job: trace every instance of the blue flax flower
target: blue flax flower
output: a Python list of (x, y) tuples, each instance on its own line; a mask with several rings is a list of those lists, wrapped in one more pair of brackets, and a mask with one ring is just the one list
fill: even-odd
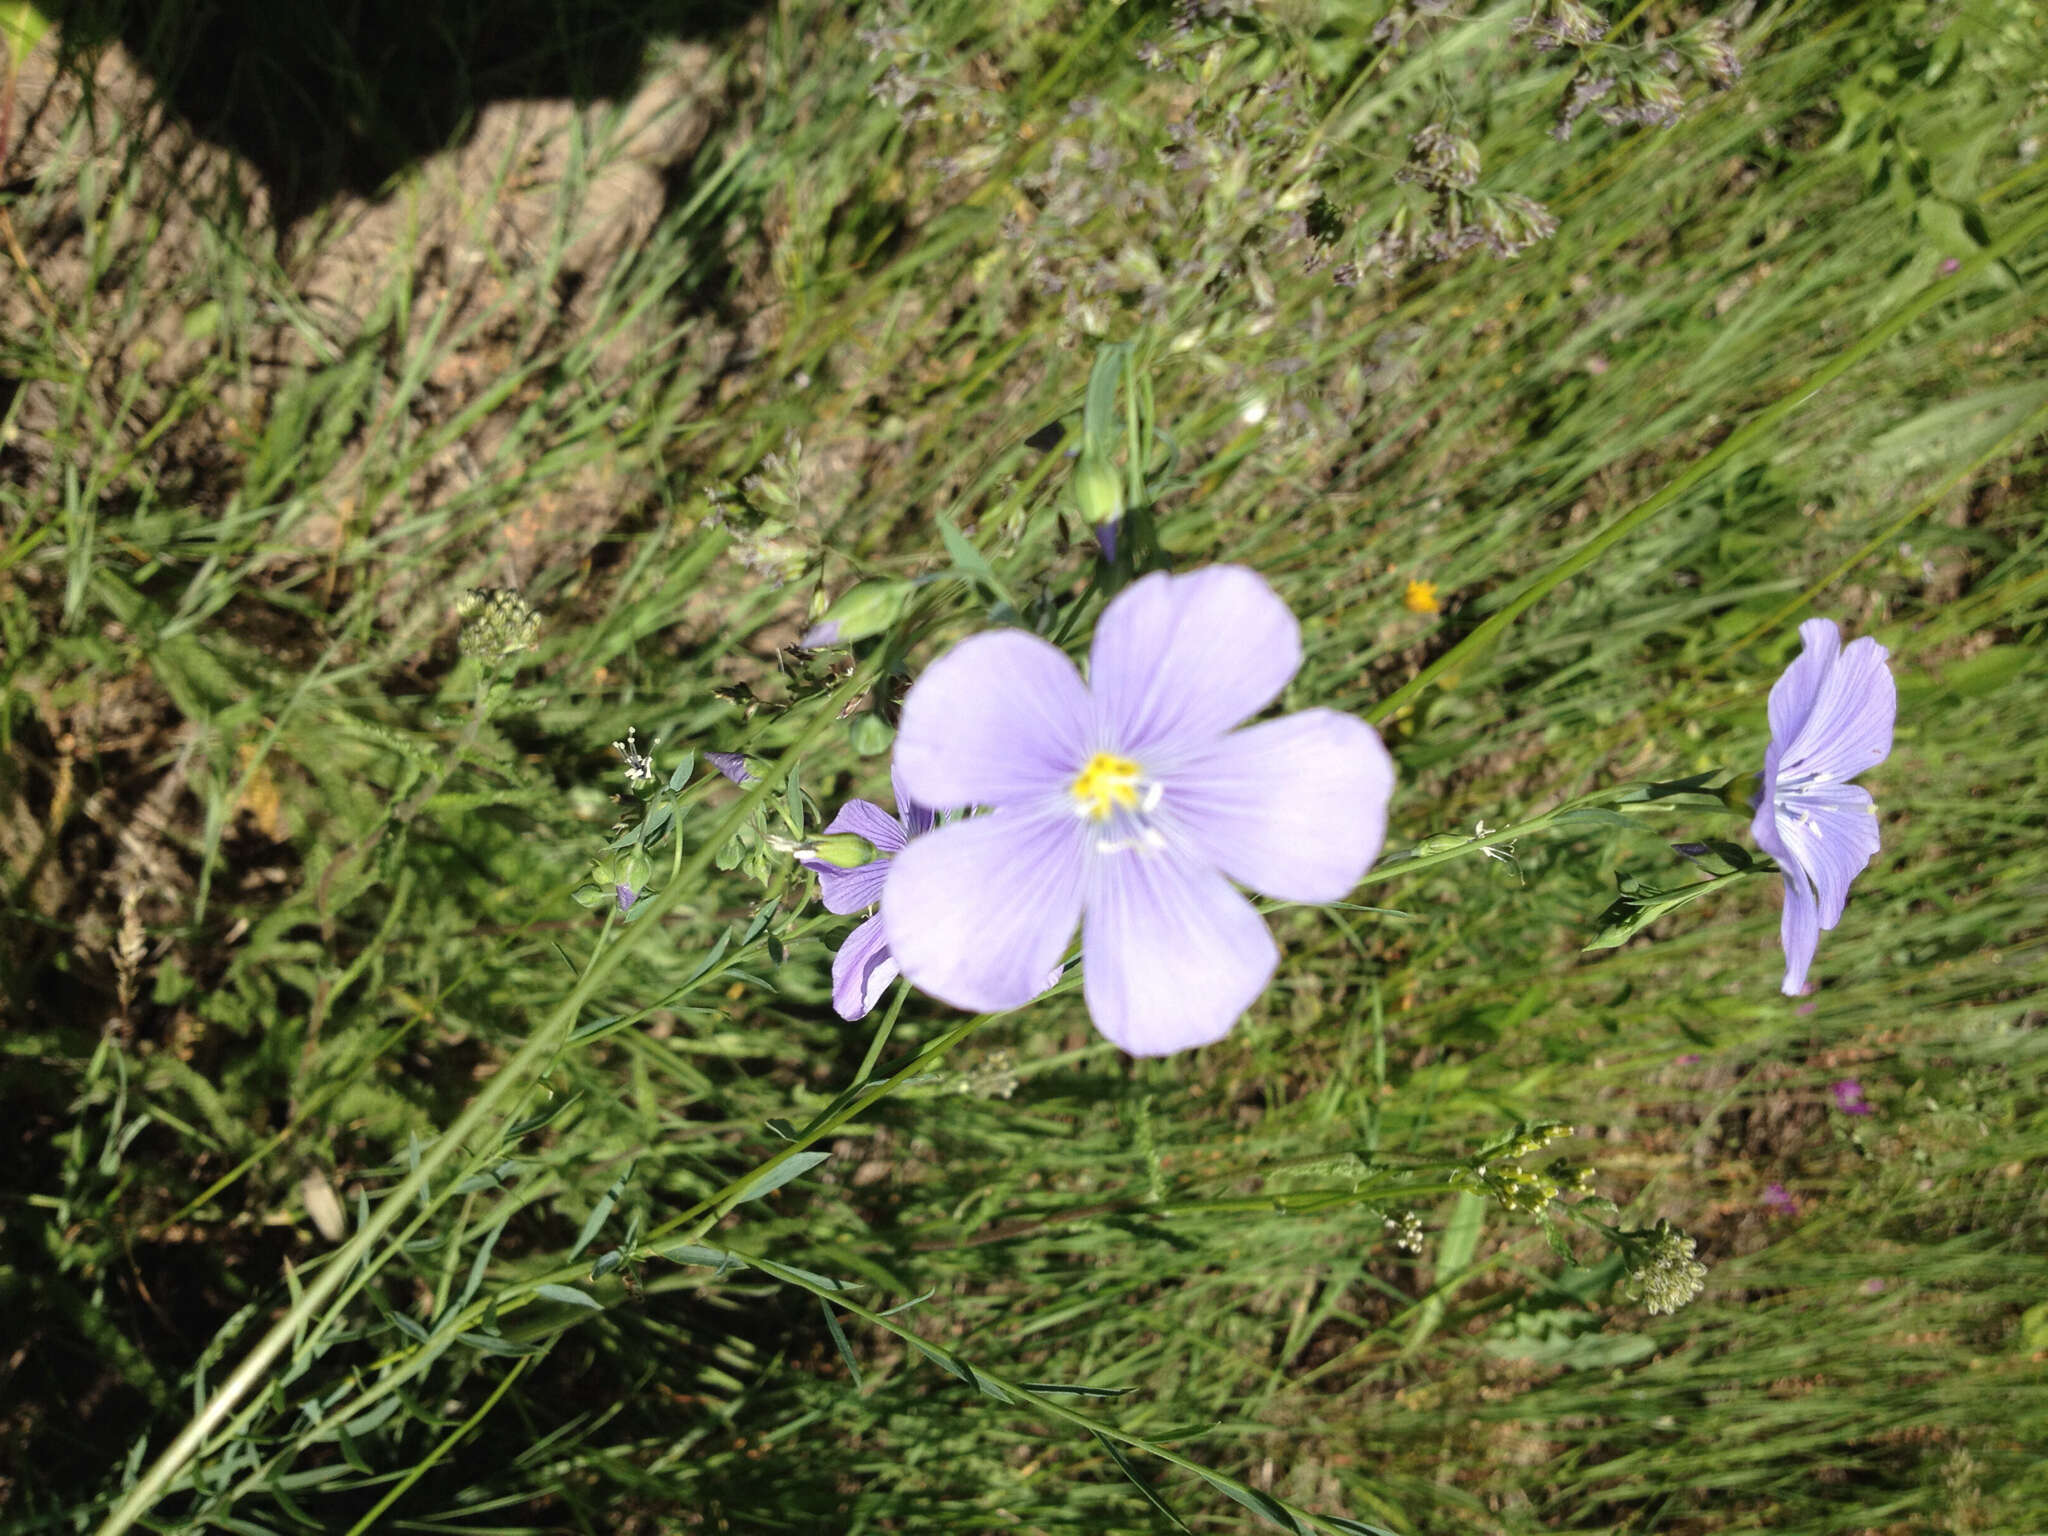
[(914, 987), (958, 1007), (987, 1012), (1018, 1007), (1043, 991), (1077, 927), (1082, 931), (1084, 997), (1097, 1028), (1129, 1054), (1153, 1057), (1219, 1040), (1265, 988), (1279, 958), (1274, 939), (1239, 884), (1286, 902), (1331, 902), (1346, 896), (1378, 855), (1394, 780), (1392, 761), (1369, 724), (1329, 709), (1310, 709), (1245, 726), (1278, 697), (1301, 664), (1300, 627), (1281, 599), (1250, 569), (1222, 565), (1179, 575), (1149, 574), (1110, 602), (1097, 625), (1087, 679), (1048, 641), (1016, 629), (974, 635), (930, 666), (905, 698), (894, 763), (903, 793), (940, 810), (990, 809), (921, 835), (895, 858), (881, 902), (891, 952)]
[(1886, 665), (1888, 650), (1867, 636), (1843, 648), (1835, 622), (1816, 618), (1800, 625), (1804, 650), (1773, 687), (1767, 708), (1771, 734), (1751, 833), (1759, 846), (1777, 861), (1786, 883), (1780, 934), (1787, 964), (1781, 990), (1790, 997), (1801, 993), (1822, 931), (1834, 929), (1843, 914), (1850, 884), (1880, 849), (1876, 808), (1869, 792), (1846, 781), (1883, 761), (1890, 753), (1896, 712), (1896, 688)]

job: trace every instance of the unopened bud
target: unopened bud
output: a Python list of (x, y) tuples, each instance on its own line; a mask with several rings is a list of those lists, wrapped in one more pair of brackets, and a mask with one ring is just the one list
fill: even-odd
[(609, 852), (594, 861), (587, 882), (571, 894), (580, 905), (593, 909), (611, 901), (621, 915), (625, 915), (646, 891), (653, 867), (644, 853), (637, 848), (627, 852)]
[(862, 582), (844, 592), (806, 632), (799, 643), (808, 650), (847, 645), (877, 635), (889, 628), (901, 615), (916, 585), (908, 580), (875, 580)]
[(1083, 452), (1074, 474), (1073, 489), (1076, 502), (1087, 521), (1098, 528), (1113, 524), (1120, 520), (1125, 510), (1124, 489), (1121, 477), (1113, 465), (1091, 449)]
[(873, 862), (879, 855), (878, 849), (869, 841), (851, 833), (825, 833), (806, 839), (795, 839), (772, 833), (765, 839), (772, 850), (807, 863), (819, 863), (840, 869), (854, 869)]
[(726, 752), (706, 751), (702, 756), (718, 772), (734, 784), (743, 785), (759, 778), (759, 761), (747, 754)]

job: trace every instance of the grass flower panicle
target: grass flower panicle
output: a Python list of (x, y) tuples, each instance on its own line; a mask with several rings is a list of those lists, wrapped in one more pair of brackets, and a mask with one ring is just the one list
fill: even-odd
[[(862, 798), (846, 802), (825, 829), (826, 837), (851, 835), (873, 846), (875, 858), (849, 869), (823, 860), (804, 859), (805, 866), (819, 876), (823, 903), (834, 914), (849, 915), (878, 907), (892, 860), (915, 838), (933, 830), (937, 814), (907, 796), (899, 781), (894, 785), (895, 815)], [(858, 1020), (872, 1009), (900, 973), (879, 911), (855, 928), (836, 952), (832, 969), (834, 1010), (845, 1020)]]
[(1279, 954), (1263, 920), (1232, 882), (1287, 901), (1328, 902), (1347, 895), (1379, 853), (1393, 781), (1392, 762), (1369, 724), (1319, 708), (1236, 729), (1275, 699), (1301, 663), (1300, 627), (1281, 599), (1250, 569), (1220, 565), (1184, 575), (1149, 575), (1116, 597), (1099, 620), (1087, 682), (1063, 652), (1036, 636), (1012, 629), (971, 637), (930, 667), (906, 697), (894, 764), (902, 789), (922, 805), (993, 810), (926, 835), (897, 857), (881, 899), (890, 950), (914, 986), (955, 1006), (986, 1011), (1017, 1007), (1036, 995), (1081, 925), (1086, 999), (1096, 1027), (1131, 1055), (1162, 1055), (1220, 1039), (1269, 982)]
[(1822, 931), (1832, 930), (1842, 917), (1850, 884), (1880, 849), (1875, 805), (1868, 791), (1846, 781), (1889, 756), (1896, 713), (1896, 688), (1886, 665), (1888, 650), (1867, 636), (1842, 648), (1838, 628), (1832, 620), (1814, 619), (1799, 626), (1804, 649), (1771, 689), (1768, 710), (1771, 735), (1751, 832), (1759, 846), (1779, 863), (1786, 885), (1780, 936), (1787, 964), (1781, 990), (1790, 997), (1801, 993)]

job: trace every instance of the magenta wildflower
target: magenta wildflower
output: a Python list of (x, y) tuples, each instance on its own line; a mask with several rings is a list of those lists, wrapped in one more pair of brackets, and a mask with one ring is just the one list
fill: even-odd
[(1262, 918), (1231, 881), (1286, 901), (1329, 902), (1347, 895), (1380, 851), (1394, 768), (1375, 731), (1360, 719), (1318, 708), (1234, 730), (1274, 700), (1301, 664), (1300, 627), (1281, 600), (1254, 571), (1225, 565), (1178, 576), (1153, 574), (1129, 586), (1100, 617), (1087, 679), (1049, 642), (1015, 629), (973, 636), (933, 664), (905, 700), (894, 763), (902, 785), (918, 802), (946, 809), (988, 805), (993, 812), (941, 827), (897, 856), (882, 898), (889, 945), (904, 974), (920, 989), (958, 1007), (990, 1012), (1018, 1006), (1037, 994), (1082, 924), (1085, 999), (1098, 1029), (1132, 1055), (1161, 1055), (1220, 1039), (1269, 982), (1279, 954)]
[(1830, 1085), (1837, 1109), (1842, 1113), (1853, 1116), (1864, 1116), (1874, 1114), (1874, 1109), (1865, 1098), (1860, 1081), (1853, 1079), (1844, 1079)]
[(1751, 833), (1760, 847), (1777, 861), (1786, 884), (1780, 936), (1787, 963), (1781, 989), (1788, 996), (1800, 995), (1821, 933), (1835, 927), (1843, 913), (1850, 883), (1879, 851), (1876, 809), (1869, 792), (1845, 781), (1883, 761), (1891, 749), (1897, 694), (1886, 664), (1888, 650), (1867, 636), (1842, 648), (1835, 622), (1816, 618), (1799, 626), (1804, 649), (1771, 689), (1768, 711), (1771, 734)]
[(1796, 1214), (1798, 1209), (1797, 1201), (1782, 1183), (1774, 1182), (1766, 1187), (1763, 1196), (1763, 1204), (1774, 1211), (1788, 1215)]
[[(895, 816), (869, 801), (857, 799), (846, 802), (825, 829), (827, 833), (850, 833), (874, 845), (878, 857), (866, 864), (849, 869), (806, 859), (805, 866), (819, 875), (824, 904), (833, 914), (852, 914), (879, 906), (891, 862), (913, 839), (933, 829), (937, 815), (908, 797), (899, 784), (893, 786), (898, 812)], [(841, 944), (832, 964), (834, 1009), (846, 1020), (860, 1019), (874, 1007), (900, 972), (892, 953), (879, 911), (857, 927)]]

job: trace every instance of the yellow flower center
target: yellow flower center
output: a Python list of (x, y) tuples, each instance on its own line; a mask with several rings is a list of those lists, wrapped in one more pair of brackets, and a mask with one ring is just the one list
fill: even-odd
[(1104, 821), (1117, 811), (1136, 812), (1141, 809), (1142, 772), (1137, 762), (1099, 751), (1092, 756), (1068, 788), (1079, 814), (1092, 821)]

